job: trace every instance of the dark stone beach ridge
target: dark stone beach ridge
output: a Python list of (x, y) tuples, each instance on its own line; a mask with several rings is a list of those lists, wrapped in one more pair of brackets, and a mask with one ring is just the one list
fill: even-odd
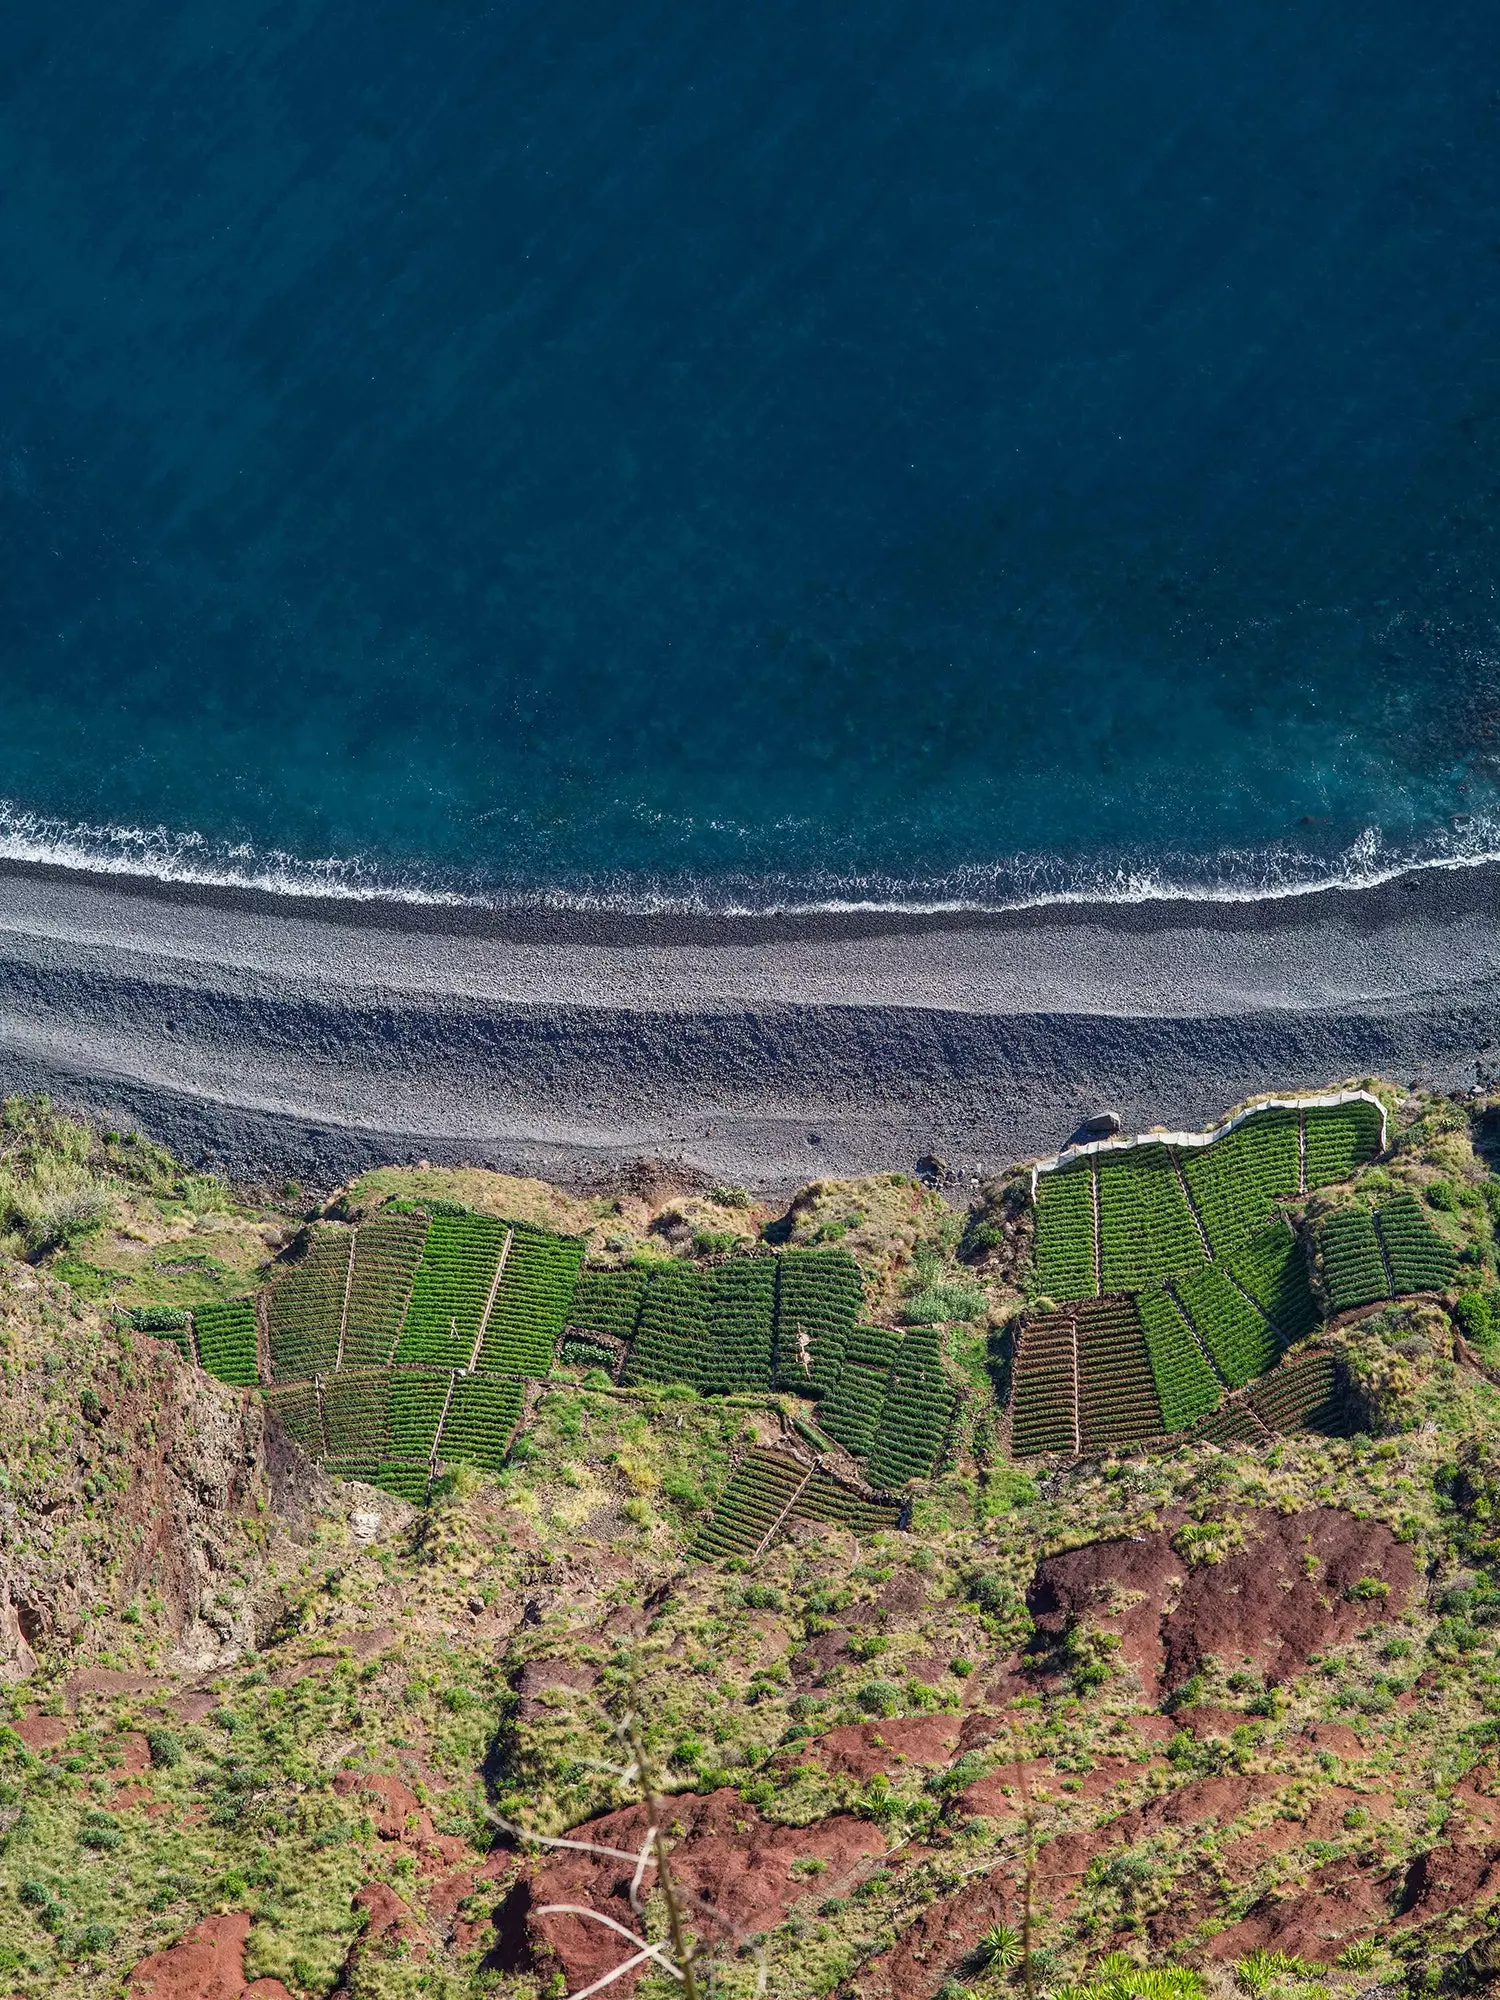
[(1107, 1104), (1131, 1125), (1202, 1126), (1246, 1094), (1381, 1072), (1459, 1088), (1487, 1072), (1500, 1038), (1500, 865), (1488, 863), (1273, 899), (1061, 905), (955, 916), (639, 917), (285, 898), (15, 865), (0, 870), (0, 1088), (49, 1093), (233, 1174), (293, 1173), (328, 1181), (382, 1160), (465, 1161), (571, 1181), (603, 1179), (639, 1157), (666, 1158), (760, 1188), (911, 1164), (929, 1152), (972, 1174), (1056, 1148), (1086, 1113)]

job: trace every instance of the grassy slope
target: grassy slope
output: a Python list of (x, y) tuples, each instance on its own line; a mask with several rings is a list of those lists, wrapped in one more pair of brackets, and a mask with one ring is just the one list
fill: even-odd
[[(1008, 1711), (1036, 1772), (1041, 1835), (1095, 1825), (1107, 1808), (1088, 1778), (1110, 1756), (1124, 1771), (1108, 1812), (1215, 1771), (1270, 1773), (1305, 1815), (1352, 1774), (1306, 1750), (1308, 1720), (1355, 1720), (1373, 1753), (1361, 1776), (1381, 1807), (1356, 1836), (1389, 1863), (1423, 1851), (1457, 1810), (1461, 1780), (1488, 1751), (1500, 1712), (1500, 1661), (1485, 1592), (1442, 1596), (1500, 1556), (1487, 1537), (1500, 1393), (1453, 1363), (1444, 1317), (1429, 1306), (1386, 1308), (1343, 1336), (1380, 1438), (1287, 1440), (1260, 1456), (1198, 1449), (1074, 1470), (1037, 1487), (998, 1456), (992, 1422), (971, 1422), (962, 1459), (918, 1500), (915, 1535), (855, 1539), (804, 1526), (747, 1572), (689, 1566), (684, 1550), (739, 1445), (775, 1433), (767, 1412), (675, 1396), (623, 1398), (560, 1382), (542, 1395), (525, 1452), (497, 1481), (464, 1476), (428, 1514), (332, 1487), (300, 1539), (273, 1516), (263, 1480), (215, 1518), (225, 1598), (253, 1605), (259, 1645), (198, 1671), (181, 1661), (173, 1549), (143, 1564), (131, 1491), (194, 1481), (192, 1453), (241, 1400), (198, 1377), (174, 1424), (148, 1437), (137, 1406), (189, 1378), (165, 1346), (121, 1337), (66, 1288), (8, 1263), (0, 1450), (8, 1482), (5, 1563), (67, 1599), (73, 1620), (1, 1699), (36, 1747), (0, 1734), (0, 1990), (43, 1996), (113, 1994), (128, 1967), (216, 1908), (254, 1915), (247, 1970), (277, 1974), (297, 1993), (328, 1993), (361, 1926), (351, 1898), (368, 1882), (389, 1884), (426, 1956), (384, 1941), (355, 1960), (349, 1993), (540, 1996), (547, 1973), (484, 1971), (509, 1858), (491, 1850), (491, 1812), (556, 1831), (618, 1803), (608, 1719), (632, 1704), (669, 1789), (738, 1788), (747, 1813), (810, 1830), (829, 1812), (853, 1812), (878, 1830), (888, 1864), (840, 1887), (812, 1870), (767, 1946), (771, 1994), (830, 1993), (968, 1881), (1017, 1864), (1015, 1823), (967, 1809), (963, 1793), (1010, 1752), (984, 1748), (945, 1773), (890, 1756), (883, 1779), (831, 1774), (794, 1745), (847, 1725)], [(1003, 1672), (1029, 1631), (1023, 1592), (1040, 1554), (1169, 1525), (1197, 1559), (1220, 1553), (1248, 1508), (1341, 1505), (1393, 1525), (1434, 1578), (1431, 1597), (1394, 1630), (1378, 1621), (1300, 1673), (1264, 1708), (1263, 1689), (1211, 1673), (1195, 1694), (1244, 1719), (1230, 1740), (1142, 1745), (1129, 1719), (1151, 1705), (1109, 1652), (1082, 1639), (1018, 1705)], [(790, 1240), (845, 1240), (865, 1261), (874, 1298), (961, 1281), (952, 1215), (907, 1181), (811, 1189), (787, 1218)], [(237, 1289), (299, 1223), (293, 1197), (241, 1200), (156, 1161), (148, 1178), (102, 1145), (85, 1167), (107, 1190), (120, 1236), (159, 1229), (169, 1246), (235, 1242)], [(1043, 1923), (1051, 1986), (1116, 1944), (1150, 1952), (1151, 1926), (1230, 1838), (1161, 1840), (1090, 1872), (1068, 1921)], [(632, 1245), (668, 1243), (744, 1208), (675, 1194), (588, 1204), (472, 1174), (461, 1199), (578, 1228)], [(1202, 1944), (1262, 1893), (1322, 1864), (1329, 1837), (1309, 1833), (1221, 1873), (1196, 1937)], [(1467, 1136), (1444, 1107), (1417, 1106), (1390, 1178), (1480, 1185)], [(1362, 1990), (1400, 1962), (1442, 1958), (1466, 1933), (1446, 1922), (1380, 1938), (1373, 1967), (1325, 1971), (1305, 1994)], [(104, 1231), (51, 1255), (86, 1263), (137, 1303), (143, 1276)], [(1026, 1288), (1025, 1257), (988, 1256), (990, 1318), (1001, 1321)], [(977, 1388), (986, 1379), (983, 1315), (950, 1343)], [(400, 1779), (414, 1797), (411, 1825), (366, 1787), (357, 1773)], [(1438, 1220), (1458, 1240), (1487, 1239), (1487, 1210), (1461, 1205)], [(413, 1169), (348, 1190), (351, 1203), (416, 1188)], [(81, 1668), (145, 1677), (103, 1693), (68, 1684)], [(359, 1539), (350, 1513), (374, 1505), (382, 1518), (374, 1541)], [(725, 1992), (752, 1990), (754, 1961), (728, 1965)], [(1008, 1977), (969, 1969), (963, 1982), (999, 1994)]]

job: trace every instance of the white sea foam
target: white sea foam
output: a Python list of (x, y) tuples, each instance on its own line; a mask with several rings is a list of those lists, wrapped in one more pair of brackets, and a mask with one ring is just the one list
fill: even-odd
[(280, 897), (498, 910), (543, 909), (625, 915), (785, 916), (900, 914), (942, 916), (1048, 907), (1193, 902), (1254, 903), (1337, 889), (1370, 889), (1414, 871), (1454, 870), (1500, 861), (1500, 820), (1479, 814), (1412, 840), (1393, 841), (1371, 827), (1338, 853), (1319, 855), (1287, 847), (1223, 850), (1207, 855), (1165, 853), (1152, 860), (1025, 854), (912, 880), (886, 874), (670, 876), (625, 875), (544, 882), (441, 879), (361, 856), (309, 858), (162, 827), (91, 825), (42, 816), (0, 800), (0, 861), (59, 867), (85, 874), (206, 888), (253, 889)]

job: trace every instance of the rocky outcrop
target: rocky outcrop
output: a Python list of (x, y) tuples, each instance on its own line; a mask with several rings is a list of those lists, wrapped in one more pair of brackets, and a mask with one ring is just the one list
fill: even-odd
[(1336, 1508), (1312, 1508), (1284, 1515), (1268, 1509), (1248, 1511), (1233, 1523), (1241, 1544), (1216, 1562), (1186, 1560), (1166, 1532), (1091, 1544), (1045, 1559), (1038, 1568), (1027, 1601), (1038, 1631), (1057, 1640), (1082, 1622), (1118, 1636), (1122, 1656), (1135, 1667), (1149, 1696), (1178, 1688), (1213, 1657), (1229, 1666), (1252, 1665), (1274, 1682), (1300, 1671), (1313, 1652), (1341, 1643), (1377, 1619), (1398, 1617), (1410, 1604), (1420, 1583), (1412, 1552), (1386, 1527)]
[(19, 1681), (67, 1650), (86, 1667), (82, 1636), (145, 1595), (161, 1607), (168, 1672), (197, 1673), (225, 1665), (253, 1647), (280, 1607), (256, 1581), (271, 1534), (301, 1538), (329, 1484), (276, 1429), (256, 1397), (226, 1387), (180, 1359), (169, 1345), (77, 1318), (18, 1329), (14, 1317), (3, 1327), (10, 1354), (21, 1358), (0, 1387), (0, 1453), (10, 1478), (0, 1501), (0, 1679)]

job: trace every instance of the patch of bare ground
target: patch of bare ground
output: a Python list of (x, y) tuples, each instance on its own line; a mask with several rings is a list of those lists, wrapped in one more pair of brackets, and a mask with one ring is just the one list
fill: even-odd
[[(673, 1877), (689, 1895), (696, 1928), (705, 1936), (756, 1933), (777, 1925), (809, 1887), (794, 1864), (823, 1863), (815, 1877), (819, 1896), (841, 1893), (887, 1845), (881, 1829), (870, 1821), (839, 1813), (803, 1828), (768, 1822), (730, 1787), (706, 1795), (676, 1795), (668, 1801)], [(631, 1926), (631, 1863), (561, 1849), (521, 1872), (497, 1914), (496, 1964), (507, 1971), (555, 1968), (563, 1972), (570, 1990), (600, 1978), (629, 1954), (629, 1946), (604, 1926), (577, 1915), (540, 1914), (545, 1904), (576, 1903)], [(633, 1805), (574, 1829), (569, 1838), (637, 1853), (647, 1833), (644, 1809)], [(633, 1991), (635, 1974), (624, 1974), (611, 1990)]]
[(1086, 1623), (1118, 1636), (1123, 1655), (1137, 1670), (1149, 1696), (1178, 1687), (1211, 1660), (1254, 1666), (1275, 1682), (1303, 1668), (1313, 1652), (1344, 1642), (1378, 1617), (1394, 1617), (1408, 1607), (1419, 1586), (1413, 1552), (1386, 1527), (1335, 1508), (1319, 1507), (1284, 1515), (1262, 1508), (1238, 1518), (1245, 1543), (1218, 1562), (1191, 1564), (1178, 1553), (1165, 1531), (1125, 1540), (1092, 1543), (1042, 1561), (1027, 1600), (1038, 1630), (1060, 1640), (1074, 1624)]

